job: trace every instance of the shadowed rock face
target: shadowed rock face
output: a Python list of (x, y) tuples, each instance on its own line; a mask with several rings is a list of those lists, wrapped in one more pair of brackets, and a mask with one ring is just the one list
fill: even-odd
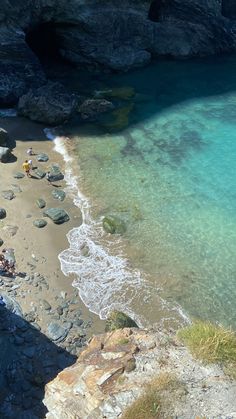
[[(148, 63), (152, 56), (165, 55), (186, 57), (232, 51), (236, 50), (236, 8), (232, 0), (156, 0), (150, 5), (150, 1), (138, 0), (87, 0), (37, 0), (37, 8), (34, 0), (11, 0), (10, 5), (8, 0), (2, 0), (0, 15), (0, 105), (12, 105), (30, 88), (40, 86), (46, 82), (42, 66), (37, 56), (44, 52), (52, 55), (55, 47), (55, 54), (77, 65), (82, 65), (91, 68), (109, 69), (113, 71), (125, 71)], [(51, 38), (49, 43), (44, 40)]]

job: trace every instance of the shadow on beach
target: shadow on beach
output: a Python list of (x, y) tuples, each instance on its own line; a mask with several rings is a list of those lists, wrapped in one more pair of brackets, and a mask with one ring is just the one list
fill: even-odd
[(44, 387), (50, 381), (62, 370), (75, 362), (76, 357), (72, 355), (54, 343), (17, 313), (18, 310), (16, 302), (16, 307), (10, 307), (14, 312), (7, 308), (8, 304), (1, 303), (0, 308), (0, 331), (1, 351), (0, 366), (1, 370), (0, 381), (0, 415), (1, 419), (18, 419), (29, 418), (27, 419), (45, 418), (47, 410), (42, 401), (44, 397)]

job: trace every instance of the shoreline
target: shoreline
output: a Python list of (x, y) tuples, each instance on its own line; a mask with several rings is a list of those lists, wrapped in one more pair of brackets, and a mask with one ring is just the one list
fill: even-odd
[[(65, 164), (62, 157), (55, 149), (54, 143), (47, 139), (43, 131), (43, 126), (19, 117), (0, 118), (0, 126), (7, 130), (11, 141), (17, 142), (13, 151), (16, 161), (12, 163), (1, 164), (1, 190), (14, 190), (15, 198), (11, 201), (1, 198), (1, 206), (7, 210), (7, 217), (1, 223), (0, 237), (5, 241), (2, 247), (13, 247), (15, 251), (17, 272), (24, 272), (28, 275), (24, 278), (13, 280), (7, 288), (8, 292), (21, 306), (24, 314), (36, 313), (36, 322), (41, 331), (45, 333), (49, 322), (53, 320), (60, 321), (62, 315), (72, 319), (75, 313), (80, 313), (81, 317), (79, 321), (86, 332), (87, 338), (96, 333), (104, 332), (104, 322), (86, 308), (80, 299), (77, 288), (72, 287), (73, 277), (67, 277), (62, 273), (58, 256), (62, 251), (68, 247), (67, 233), (75, 227), (79, 226), (81, 222), (81, 215), (78, 207), (74, 204), (73, 199), (68, 192), (64, 202), (54, 199), (51, 194), (53, 188), (44, 178), (39, 180), (30, 178), (16, 179), (13, 176), (15, 172), (22, 172), (22, 163), (27, 157), (26, 150), (31, 146), (36, 154), (43, 152), (49, 155), (49, 161), (45, 163), (37, 163), (36, 156), (32, 156), (33, 164), (46, 171), (51, 164), (58, 164), (64, 174)], [(32, 224), (34, 220), (42, 217), (43, 209), (39, 209), (36, 204), (37, 198), (43, 198), (46, 202), (46, 207), (58, 207), (66, 210), (70, 216), (70, 220), (62, 225), (53, 224), (48, 218), (46, 227), (39, 229)], [(54, 182), (61, 186), (61, 190), (67, 188), (66, 181)], [(18, 227), (16, 234), (12, 235), (9, 225)], [(7, 281), (3, 281), (0, 292), (6, 290)], [(36, 280), (38, 274), (38, 278), (45, 278), (42, 282)], [(67, 346), (65, 340), (63, 347)]]

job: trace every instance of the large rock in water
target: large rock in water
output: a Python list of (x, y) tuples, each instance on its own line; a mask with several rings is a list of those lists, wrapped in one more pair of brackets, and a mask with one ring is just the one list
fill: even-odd
[(134, 320), (133, 320), (127, 315), (122, 312), (117, 311), (113, 311), (109, 316), (106, 322), (105, 330), (106, 332), (111, 331), (118, 329), (122, 329), (128, 327), (138, 327), (138, 326)]
[(109, 101), (105, 99), (87, 99), (79, 106), (78, 110), (81, 115), (82, 119), (94, 119), (98, 118), (100, 114), (108, 112), (114, 109), (114, 105)]
[(18, 105), (18, 113), (34, 121), (42, 122), (51, 125), (56, 125), (64, 122), (70, 118), (78, 105), (78, 99), (75, 95), (68, 93), (60, 83), (56, 83), (48, 82), (45, 86), (36, 89), (32, 89), (20, 98)]
[(48, 217), (56, 224), (61, 224), (67, 221), (70, 219), (68, 214), (64, 209), (58, 208), (50, 208), (46, 210), (45, 210), (43, 214), (43, 215)]

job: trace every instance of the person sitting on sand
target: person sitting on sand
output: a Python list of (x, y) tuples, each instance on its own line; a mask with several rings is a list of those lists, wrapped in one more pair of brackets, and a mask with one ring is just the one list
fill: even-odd
[(31, 156), (33, 155), (33, 151), (31, 146), (27, 151), (27, 154)]
[(31, 177), (30, 172), (30, 165), (28, 161), (29, 160), (25, 160), (25, 161), (22, 166), (24, 171), (25, 171), (25, 172), (27, 176), (27, 177)]

